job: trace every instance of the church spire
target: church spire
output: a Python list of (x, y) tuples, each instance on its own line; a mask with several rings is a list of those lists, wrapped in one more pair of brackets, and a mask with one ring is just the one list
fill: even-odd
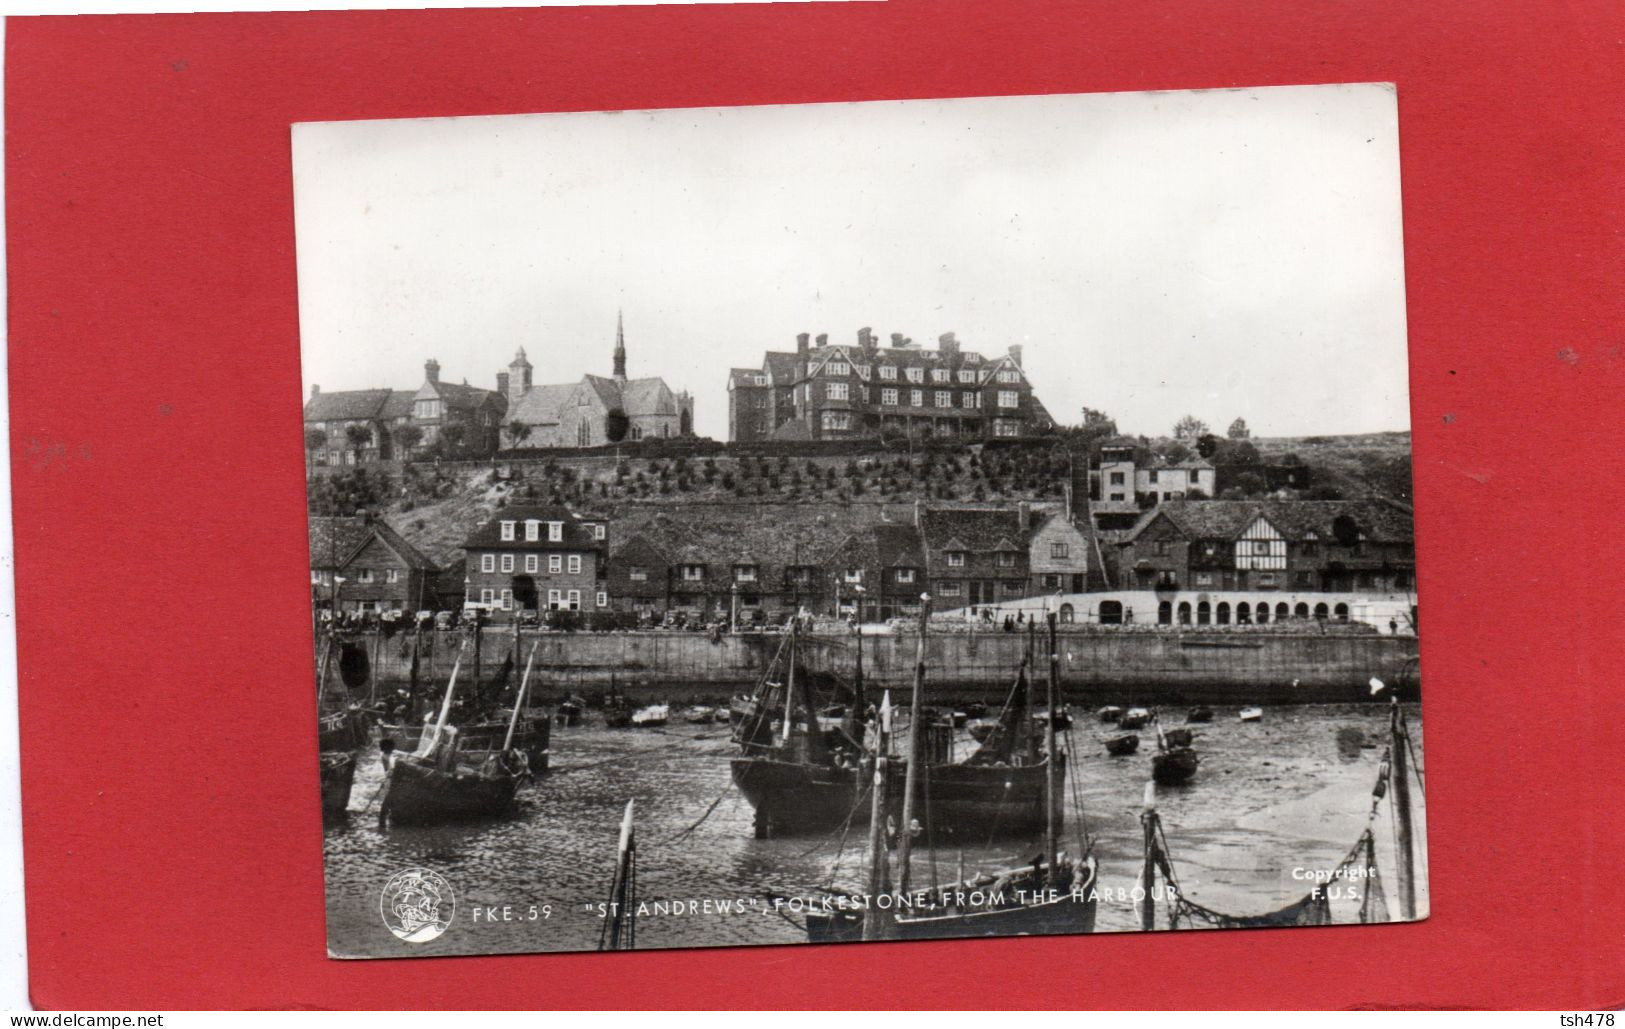
[(613, 356), (613, 378), (618, 381), (626, 381), (626, 350), (625, 352), (622, 312), (618, 310), (617, 317), (616, 343)]

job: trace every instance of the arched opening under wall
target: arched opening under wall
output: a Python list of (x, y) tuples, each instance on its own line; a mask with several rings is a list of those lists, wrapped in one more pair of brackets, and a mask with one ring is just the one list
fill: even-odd
[(1318, 621), (1326, 621), (1329, 615), (1328, 606), (1324, 603), (1316, 603), (1314, 610), (1314, 618)]
[(1178, 624), (1183, 625), (1190, 625), (1192, 622), (1192, 609), (1189, 602), (1181, 602), (1178, 606), (1177, 612)]
[(1168, 625), (1172, 624), (1172, 605), (1170, 601), (1159, 601), (1158, 610), (1157, 621), (1159, 625)]
[(1098, 612), (1100, 625), (1119, 625), (1123, 623), (1123, 606), (1121, 602), (1112, 600), (1101, 601)]
[(1255, 605), (1255, 621), (1259, 624), (1267, 624), (1270, 620), (1270, 608), (1268, 603), (1260, 602)]
[(1074, 609), (1072, 605), (1068, 603), (1063, 603), (1059, 609), (1059, 622), (1069, 624), (1074, 621)]
[(1252, 608), (1247, 602), (1243, 601), (1237, 604), (1235, 609), (1236, 621), (1237, 625), (1250, 625), (1252, 622)]
[(1301, 620), (1307, 620), (1310, 616), (1310, 609), (1307, 603), (1303, 602), (1299, 602), (1295, 605), (1294, 612), (1294, 617)]
[(1280, 622), (1288, 620), (1290, 616), (1290, 611), (1288, 605), (1284, 602), (1276, 604), (1274, 616), (1276, 622)]
[(1226, 625), (1230, 624), (1230, 620), (1231, 610), (1228, 602), (1219, 602), (1216, 607), (1215, 612), (1215, 618), (1216, 624), (1222, 625)]
[(1211, 607), (1208, 601), (1200, 601), (1197, 606), (1197, 625), (1207, 625), (1211, 623)]
[(1348, 623), (1350, 612), (1347, 604), (1339, 603), (1335, 607), (1333, 613), (1336, 621), (1343, 623)]

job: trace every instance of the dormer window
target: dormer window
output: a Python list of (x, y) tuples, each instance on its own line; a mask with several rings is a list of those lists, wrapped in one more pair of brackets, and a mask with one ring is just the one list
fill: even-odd
[(534, 542), (539, 540), (540, 524), (539, 520), (533, 519), (528, 519), (525, 523), (525, 540)]
[(631, 567), (629, 571), (628, 577), (630, 581), (642, 582), (648, 580), (648, 574), (646, 569), (641, 567)]
[(832, 376), (844, 376), (850, 374), (851, 368), (849, 364), (843, 361), (831, 361), (825, 367), (825, 373)]
[(958, 373), (958, 381), (963, 384), (974, 384), (976, 381), (976, 374), (973, 370), (965, 369), (961, 369)]
[(844, 581), (848, 583), (861, 583), (863, 576), (862, 569), (848, 568), (844, 574)]
[(741, 564), (734, 567), (735, 580), (739, 582), (754, 582), (757, 578), (757, 566), (753, 564)]
[(911, 568), (898, 568), (895, 573), (895, 581), (899, 584), (912, 584), (915, 580), (915, 569)]
[(922, 383), (924, 380), (924, 369), (920, 367), (911, 367), (906, 369), (907, 380), (916, 383)]
[(953, 567), (963, 567), (965, 563), (965, 553), (962, 551), (949, 551), (946, 556), (948, 566)]
[(550, 521), (548, 524), (548, 540), (551, 542), (558, 542), (563, 540), (563, 522), (559, 521)]
[(996, 556), (996, 563), (998, 567), (1005, 568), (1015, 567), (1016, 561), (1016, 554), (1011, 551), (999, 551)]
[(684, 580), (694, 582), (703, 581), (705, 577), (705, 566), (701, 564), (686, 564), (681, 567), (681, 575)]
[(502, 541), (513, 541), (515, 538), (515, 532), (516, 522), (511, 520), (503, 520), (500, 524), (500, 536)]
[(594, 539), (600, 541), (606, 539), (607, 531), (606, 526), (601, 523), (594, 523), (592, 527)]
[(895, 380), (897, 377), (897, 370), (895, 366), (889, 365), (881, 365), (879, 368), (879, 377), (883, 380)]

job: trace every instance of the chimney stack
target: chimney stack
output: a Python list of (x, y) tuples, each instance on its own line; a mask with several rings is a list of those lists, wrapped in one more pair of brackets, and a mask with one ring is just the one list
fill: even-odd
[(425, 363), (425, 373), (426, 381), (430, 383), (439, 384), (440, 365), (436, 359), (430, 358)]
[(1022, 367), (1023, 349), (1021, 345), (1011, 345), (1008, 349), (1009, 355), (1018, 367)]
[(901, 348), (904, 344), (904, 338), (902, 333), (898, 332), (893, 332), (890, 336), (891, 346), (894, 348)]
[(805, 358), (809, 351), (809, 333), (798, 333), (796, 338), (797, 340), (797, 354)]
[(954, 357), (958, 355), (959, 351), (959, 345), (954, 332), (948, 332), (939, 335), (939, 350), (942, 355), (949, 357)]
[(509, 392), (510, 374), (505, 371), (499, 371), (496, 376), (497, 392), (506, 398)]
[(320, 394), (320, 390), (319, 384), (312, 384), (310, 396), (313, 399)]
[(857, 333), (859, 345), (865, 349), (870, 349), (874, 346), (872, 329), (869, 327), (864, 327), (859, 329)]
[(816, 347), (821, 348), (827, 346), (828, 341), (828, 337), (827, 333), (819, 333), (815, 338), (815, 343)]

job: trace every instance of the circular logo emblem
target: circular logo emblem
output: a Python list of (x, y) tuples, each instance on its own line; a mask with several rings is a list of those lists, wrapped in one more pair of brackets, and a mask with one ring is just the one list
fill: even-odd
[(397, 938), (410, 943), (425, 943), (440, 937), (450, 925), (455, 913), (455, 896), (451, 886), (444, 876), (431, 869), (418, 867), (399, 872), (386, 883), (381, 893), (380, 910), (384, 924)]

